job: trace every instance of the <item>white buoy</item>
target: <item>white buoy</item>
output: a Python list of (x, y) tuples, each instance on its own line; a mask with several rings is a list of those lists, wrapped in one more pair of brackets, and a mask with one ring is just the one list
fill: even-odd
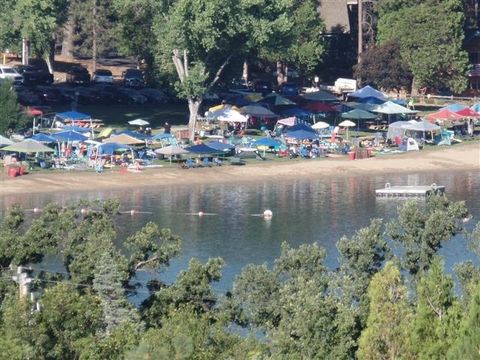
[(469, 217), (465, 217), (467, 218), (463, 218), (462, 222), (463, 220), (463, 223), (466, 223), (470, 221), (472, 219)]
[(264, 218), (267, 219), (271, 219), (273, 216), (273, 212), (270, 210), (268, 209), (264, 211), (263, 214)]
[(199, 213), (198, 211), (198, 216), (201, 217), (204, 215), (204, 212), (200, 211)]
[(35, 207), (34, 209), (33, 207), (33, 212), (36, 213), (40, 212), (40, 209)]
[(135, 214), (135, 210), (133, 208), (130, 212), (131, 215), (134, 215)]
[(87, 209), (83, 208), (82, 207), (80, 211), (82, 213), (80, 214), (85, 214), (89, 211)]

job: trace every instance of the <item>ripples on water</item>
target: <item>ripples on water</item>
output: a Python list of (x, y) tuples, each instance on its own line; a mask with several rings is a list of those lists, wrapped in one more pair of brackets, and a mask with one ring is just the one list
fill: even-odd
[[(221, 282), (216, 286), (217, 290), (223, 291), (230, 288), (235, 277), (247, 263), (270, 264), (280, 255), (280, 245), (284, 241), (295, 247), (301, 244), (316, 242), (327, 250), (327, 263), (334, 268), (337, 264), (337, 253), (335, 243), (342, 235), (351, 236), (356, 230), (368, 225), (371, 218), (379, 217), (388, 220), (395, 216), (397, 207), (402, 201), (395, 200), (375, 199), (375, 189), (384, 186), (385, 181), (395, 185), (422, 185), (434, 183), (446, 186), (447, 195), (452, 201), (465, 200), (474, 217), (466, 226), (470, 231), (480, 218), (480, 171), (463, 172), (404, 174), (373, 176), (352, 176), (285, 181), (280, 179), (255, 184), (225, 185), (197, 185), (190, 187), (160, 186), (149, 188), (80, 193), (35, 194), (0, 197), (0, 212), (3, 212), (15, 203), (19, 203), (26, 208), (39, 208), (52, 201), (63, 204), (80, 199), (102, 199), (113, 197), (120, 199), (122, 210), (128, 211), (132, 209), (152, 213), (146, 214), (122, 215), (118, 223), (119, 241), (151, 220), (163, 227), (169, 227), (183, 239), (183, 254), (172, 262), (170, 269), (161, 275), (167, 281), (172, 281), (178, 271), (187, 267), (190, 258), (196, 257), (203, 261), (213, 257), (222, 257), (226, 264)], [(470, 257), (464, 238), (458, 237), (445, 245), (441, 252), (445, 257), (447, 268), (451, 268), (452, 264)], [(265, 221), (262, 217), (250, 215), (262, 213), (266, 208), (273, 211), (272, 221)], [(216, 214), (198, 217), (198, 211)], [(148, 275), (144, 274), (141, 278), (146, 279)]]

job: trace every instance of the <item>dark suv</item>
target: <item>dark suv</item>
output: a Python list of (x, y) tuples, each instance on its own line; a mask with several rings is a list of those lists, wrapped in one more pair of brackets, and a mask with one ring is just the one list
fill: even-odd
[(23, 84), (28, 86), (31, 85), (48, 85), (52, 84), (54, 80), (53, 76), (47, 69), (34, 66), (30, 65), (18, 65), (14, 67), (17, 71), (19, 73), (23, 76)]
[(67, 82), (79, 84), (86, 84), (90, 82), (90, 75), (87, 69), (81, 66), (76, 66), (74, 67), (73, 67), (67, 71), (66, 80)]
[(124, 72), (123, 73), (122, 77), (123, 79), (123, 83), (125, 87), (137, 88), (141, 88), (145, 86), (145, 81), (143, 72), (141, 70), (133, 69), (128, 69)]

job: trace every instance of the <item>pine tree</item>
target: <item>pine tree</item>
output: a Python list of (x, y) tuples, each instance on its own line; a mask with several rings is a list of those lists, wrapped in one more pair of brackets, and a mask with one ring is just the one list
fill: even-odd
[(26, 121), (25, 117), (21, 113), (19, 107), (17, 96), (15, 92), (12, 88), (11, 83), (7, 81), (3, 81), (0, 85), (0, 134), (5, 134), (10, 131), (14, 131), (20, 128), (25, 125)]

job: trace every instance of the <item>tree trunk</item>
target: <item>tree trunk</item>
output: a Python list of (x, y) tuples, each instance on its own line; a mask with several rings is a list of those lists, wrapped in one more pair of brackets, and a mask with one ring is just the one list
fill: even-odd
[(247, 61), (245, 60), (243, 64), (243, 70), (242, 77), (244, 80), (246, 84), (248, 84), (249, 76), (249, 67)]
[(71, 59), (73, 58), (74, 38), (74, 23), (73, 14), (71, 11), (68, 16), (68, 19), (64, 26), (63, 30), (62, 49), (61, 55), (67, 59)]
[(277, 83), (279, 86), (286, 81), (285, 68), (285, 64), (281, 61), (277, 61)]
[(416, 79), (414, 75), (412, 79), (411, 92), (411, 96), (417, 96), (418, 94), (418, 88), (416, 83)]
[(97, 0), (93, 0), (93, 10), (92, 8), (93, 15), (93, 19), (92, 38), (92, 77), (94, 72), (95, 74), (97, 63)]
[(195, 137), (195, 132), (198, 113), (200, 106), (202, 102), (203, 101), (199, 100), (188, 99), (189, 115), (189, 137), (191, 141), (193, 141)]

